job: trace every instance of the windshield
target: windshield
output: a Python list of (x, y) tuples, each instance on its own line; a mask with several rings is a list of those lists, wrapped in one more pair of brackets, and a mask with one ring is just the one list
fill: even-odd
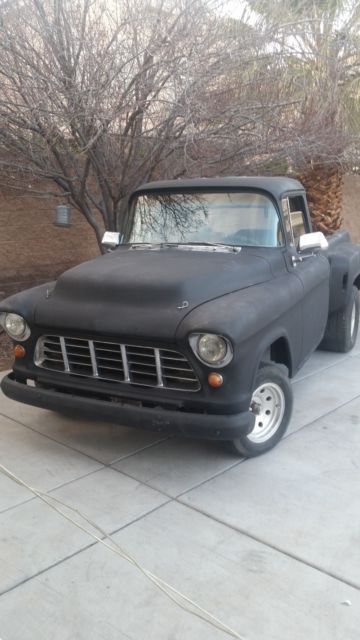
[(132, 226), (127, 242), (132, 243), (144, 243), (148, 244), (165, 243), (183, 244), (192, 243), (209, 243), (239, 246), (254, 246), (275, 247), (284, 244), (278, 214), (272, 201), (263, 194), (245, 192), (213, 193), (204, 192), (148, 194), (139, 196), (134, 203), (132, 213)]

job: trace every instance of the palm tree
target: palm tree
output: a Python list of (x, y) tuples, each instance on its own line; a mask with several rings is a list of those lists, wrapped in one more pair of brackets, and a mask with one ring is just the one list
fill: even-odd
[(345, 167), (351, 164), (355, 149), (353, 143), (359, 137), (360, 111), (358, 104), (360, 71), (360, 39), (359, 35), (360, 7), (358, 0), (279, 0), (269, 3), (265, 0), (248, 0), (249, 5), (262, 19), (271, 39), (274, 54), (281, 57), (284, 63), (283, 83), (294, 96), (294, 108), (287, 115), (286, 153), (291, 171), (300, 178), (307, 190), (314, 227), (328, 234), (337, 230), (341, 224), (342, 177)]

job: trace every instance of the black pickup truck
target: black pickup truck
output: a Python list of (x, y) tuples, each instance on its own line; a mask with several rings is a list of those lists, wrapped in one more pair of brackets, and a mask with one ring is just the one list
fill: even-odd
[(14, 342), (14, 370), (2, 380), (2, 389), (6, 396), (32, 405), (155, 430), (228, 441), (239, 454), (251, 457), (271, 449), (285, 432), (292, 413), (292, 388), (289, 381), (317, 347), (344, 352), (354, 347), (359, 324), (360, 247), (351, 244), (345, 231), (326, 239), (321, 232), (313, 234), (303, 185), (289, 178), (233, 177), (215, 179), (178, 180), (146, 184), (132, 193), (124, 235), (114, 240), (115, 248), (104, 255), (65, 272), (56, 282), (40, 286), (10, 297), (0, 303), (0, 322)]

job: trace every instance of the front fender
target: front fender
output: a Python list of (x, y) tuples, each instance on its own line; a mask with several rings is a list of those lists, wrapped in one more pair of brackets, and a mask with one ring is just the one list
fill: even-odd
[(187, 341), (191, 332), (218, 333), (228, 338), (234, 346), (234, 360), (223, 370), (225, 374), (236, 377), (236, 383), (243, 392), (251, 390), (259, 364), (269, 346), (281, 336), (286, 339), (289, 350), (292, 371), (296, 371), (301, 361), (303, 325), (301, 309), (303, 290), (301, 282), (291, 274), (286, 274), (271, 281), (232, 293), (203, 304), (190, 312), (181, 322), (177, 331), (177, 338), (179, 342)]
[(39, 300), (45, 298), (48, 291), (52, 289), (54, 285), (54, 282), (49, 282), (26, 290), (15, 294), (6, 298), (0, 302), (0, 313), (7, 313), (12, 312), (21, 315), (30, 325), (33, 324), (36, 305)]

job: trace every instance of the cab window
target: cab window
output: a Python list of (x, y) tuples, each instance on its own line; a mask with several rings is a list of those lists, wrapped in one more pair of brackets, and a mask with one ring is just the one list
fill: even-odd
[(290, 231), (290, 240), (293, 245), (297, 247), (299, 243), (300, 236), (308, 232), (306, 209), (304, 199), (302, 196), (294, 196), (287, 199), (288, 203), (288, 215)]

